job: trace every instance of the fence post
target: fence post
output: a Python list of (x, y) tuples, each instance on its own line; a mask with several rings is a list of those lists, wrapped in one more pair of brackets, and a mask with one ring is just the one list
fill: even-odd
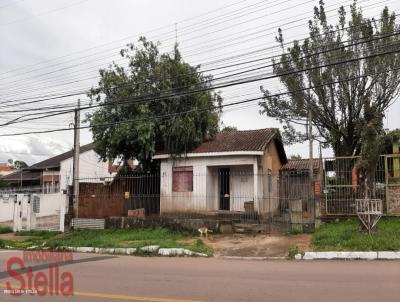
[(18, 219), (19, 215), (18, 204), (18, 196), (16, 193), (14, 196), (14, 200), (13, 217), (13, 230), (14, 232), (18, 231)]
[(27, 197), (28, 198), (27, 203), (27, 218), (26, 216), (27, 222), (26, 229), (27, 231), (31, 230), (31, 227), (32, 219), (31, 219), (34, 214), (32, 211), (32, 202), (33, 196), (32, 194), (28, 194)]
[(22, 224), (22, 208), (23, 194), (16, 194), (15, 200), (14, 213), (14, 221), (13, 228), (14, 232), (21, 230)]
[(254, 210), (258, 212), (260, 215), (260, 206), (258, 198), (258, 189), (259, 191), (258, 182), (258, 164), (257, 159), (256, 159), (253, 165), (253, 182), (254, 189), (253, 187), (254, 193), (253, 191), (254, 199)]
[(384, 158), (385, 182), (385, 192), (386, 210), (386, 214), (389, 214), (391, 211), (389, 203), (390, 199), (390, 193), (388, 184), (389, 182), (388, 164), (388, 158), (385, 154)]
[(62, 232), (66, 231), (65, 230), (64, 228), (65, 224), (66, 200), (65, 198), (62, 198), (62, 201), (60, 207), (60, 211), (59, 226), (59, 230)]

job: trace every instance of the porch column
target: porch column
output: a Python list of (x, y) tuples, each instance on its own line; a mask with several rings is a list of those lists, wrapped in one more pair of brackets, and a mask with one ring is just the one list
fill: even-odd
[(258, 164), (256, 156), (253, 165), (253, 175), (254, 175), (253, 179), (253, 183), (254, 189), (253, 187), (254, 193), (253, 191), (254, 199), (254, 207), (255, 211), (259, 212), (259, 208), (258, 191)]

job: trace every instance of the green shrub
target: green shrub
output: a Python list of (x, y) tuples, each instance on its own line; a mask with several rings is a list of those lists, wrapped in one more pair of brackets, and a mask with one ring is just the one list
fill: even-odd
[(292, 246), (288, 248), (288, 256), (290, 259), (294, 259), (297, 254), (299, 254), (304, 255), (304, 251), (303, 251), (297, 246)]
[(1, 226), (0, 224), (0, 234), (12, 233), (13, 231), (13, 229), (7, 226)]

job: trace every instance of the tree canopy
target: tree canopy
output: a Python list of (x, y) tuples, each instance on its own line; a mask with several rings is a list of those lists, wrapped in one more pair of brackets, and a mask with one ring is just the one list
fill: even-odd
[(236, 126), (225, 126), (221, 129), (221, 133), (222, 132), (237, 131), (238, 130)]
[(386, 132), (383, 138), (383, 148), (382, 153), (385, 154), (393, 154), (393, 144), (400, 144), (400, 129), (398, 128)]
[(11, 167), (19, 170), (25, 168), (29, 166), (23, 161), (19, 160), (17, 160), (9, 159), (8, 162), (10, 166)]
[(284, 125), (284, 139), (289, 143), (304, 141), (306, 137), (294, 123), (307, 119), (308, 113), (312, 113), (312, 122), (316, 129), (315, 137), (324, 143), (324, 147), (332, 147), (336, 156), (359, 155), (371, 145), (370, 139), (375, 140), (383, 134), (382, 121), (385, 111), (399, 95), (400, 73), (400, 58), (399, 49), (400, 43), (399, 26), (396, 22), (396, 15), (386, 7), (382, 10), (380, 20), (365, 18), (355, 0), (348, 13), (343, 6), (338, 11), (339, 15), (337, 24), (333, 25), (328, 22), (323, 0), (314, 9), (314, 19), (309, 21), (309, 36), (302, 41), (296, 41), (286, 49), (282, 32), (280, 28), (277, 40), (281, 45), (283, 53), (273, 64), (273, 72), (279, 76), (280, 81), (288, 92), (286, 95), (276, 96), (269, 90), (262, 88), (265, 98), (261, 103), (263, 113), (280, 120)]
[(92, 100), (101, 104), (101, 108), (87, 116), (91, 126), (96, 150), (103, 160), (121, 158), (125, 162), (130, 159), (137, 159), (145, 170), (152, 166), (151, 158), (156, 150), (164, 150), (174, 155), (184, 154), (205, 140), (212, 137), (218, 132), (219, 110), (222, 100), (219, 94), (210, 89), (211, 76), (202, 74), (197, 66), (192, 66), (184, 62), (176, 45), (171, 53), (160, 54), (158, 47), (160, 46), (141, 37), (136, 45), (130, 43), (126, 49), (121, 50), (121, 56), (126, 60), (127, 66), (119, 66), (114, 62), (109, 68), (100, 70), (100, 79), (98, 87), (92, 89), (89, 95)]

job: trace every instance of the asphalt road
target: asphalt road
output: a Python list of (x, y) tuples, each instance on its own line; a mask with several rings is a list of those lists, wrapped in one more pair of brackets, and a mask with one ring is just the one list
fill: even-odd
[[(21, 252), (0, 251), (0, 301), (140, 301), (163, 302), (176, 301), (180, 302), (197, 301), (294, 301), (298, 302), (307, 301), (340, 302), (349, 301), (400, 301), (400, 262), (388, 261), (321, 261), (317, 262), (228, 260), (196, 258), (169, 258), (121, 256), (110, 256), (86, 254), (74, 254), (74, 262), (60, 267), (60, 272), (69, 271), (73, 274), (74, 297), (39, 296), (26, 294), (18, 297), (14, 297), (3, 293), (7, 281), (18, 284), (15, 279), (10, 278), (6, 270), (6, 262), (12, 256), (21, 256)], [(32, 264), (33, 274), (42, 271), (48, 274), (48, 268), (41, 264)]]

